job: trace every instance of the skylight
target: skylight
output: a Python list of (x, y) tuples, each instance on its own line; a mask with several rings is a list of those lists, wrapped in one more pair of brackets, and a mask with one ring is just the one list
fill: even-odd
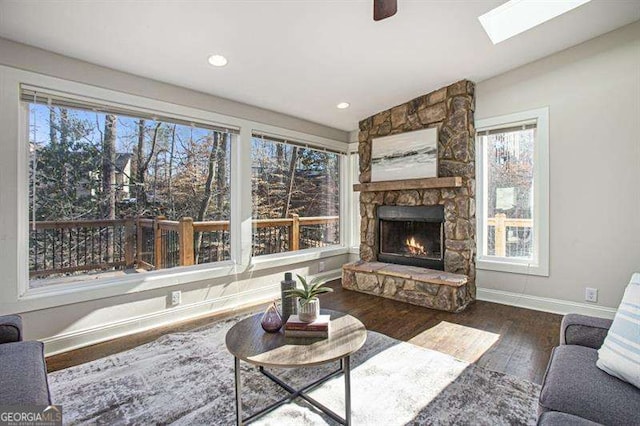
[(515, 36), (578, 7), (590, 1), (590, 0), (511, 0), (484, 14), (478, 18), (493, 43), (496, 44)]

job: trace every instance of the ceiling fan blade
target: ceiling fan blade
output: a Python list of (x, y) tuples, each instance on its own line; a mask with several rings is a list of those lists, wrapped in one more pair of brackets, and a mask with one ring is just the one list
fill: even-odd
[(396, 14), (397, 10), (397, 0), (373, 0), (374, 10), (374, 20), (377, 21), (390, 17)]

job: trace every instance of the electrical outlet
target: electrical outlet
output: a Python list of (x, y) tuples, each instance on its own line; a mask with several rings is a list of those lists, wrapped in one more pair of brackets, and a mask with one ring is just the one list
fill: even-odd
[(181, 302), (181, 291), (172, 291), (171, 294), (171, 304), (175, 306), (175, 305), (179, 305)]
[(320, 261), (318, 264), (318, 272), (324, 272), (325, 270), (326, 265), (324, 261)]
[(598, 289), (594, 288), (586, 288), (585, 291), (585, 301), (592, 302), (597, 302), (598, 294)]

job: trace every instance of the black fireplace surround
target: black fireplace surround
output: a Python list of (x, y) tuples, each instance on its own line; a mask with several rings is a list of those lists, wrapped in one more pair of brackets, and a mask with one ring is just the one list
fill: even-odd
[(429, 268), (431, 269), (444, 270), (444, 206), (440, 205), (432, 206), (381, 206), (377, 207), (378, 261)]

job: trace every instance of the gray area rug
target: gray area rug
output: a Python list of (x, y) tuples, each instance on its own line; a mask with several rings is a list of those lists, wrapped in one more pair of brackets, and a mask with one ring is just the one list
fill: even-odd
[[(235, 425), (233, 358), (227, 351), (224, 342), (225, 333), (238, 319), (230, 319), (195, 331), (166, 335), (153, 342), (125, 352), (50, 374), (49, 379), (54, 403), (62, 404), (65, 424), (132, 424)], [(352, 358), (352, 424), (357, 425), (535, 425), (537, 399), (541, 387), (525, 380), (484, 369), (441, 353), (396, 340), (376, 332), (368, 332), (367, 343)], [(248, 364), (242, 363), (243, 401), (246, 415), (286, 395), (282, 390)], [(272, 425), (317, 425), (334, 424), (333, 420), (299, 400), (279, 408), (253, 424)], [(344, 381), (341, 375), (324, 384), (310, 394), (339, 414), (344, 413)], [(337, 368), (337, 363), (325, 367), (271, 371), (298, 388)]]

